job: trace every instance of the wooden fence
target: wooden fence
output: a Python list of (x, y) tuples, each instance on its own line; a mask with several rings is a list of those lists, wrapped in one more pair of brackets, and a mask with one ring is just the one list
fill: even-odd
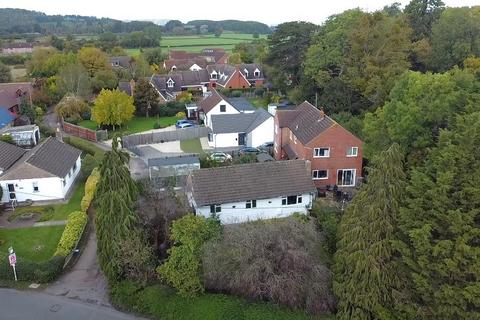
[(86, 128), (82, 127), (63, 121), (62, 120), (63, 131), (68, 134), (95, 142), (103, 140), (106, 140), (108, 135), (106, 130), (100, 130), (96, 131)]
[(155, 132), (140, 134), (135, 134), (126, 136), (122, 138), (122, 145), (126, 148), (130, 148), (139, 145), (145, 145), (150, 144), (161, 143), (171, 141), (177, 141), (188, 140), (202, 137), (206, 137), (210, 131), (210, 129), (206, 127), (195, 127), (191, 128), (187, 128), (171, 130), (167, 131)]

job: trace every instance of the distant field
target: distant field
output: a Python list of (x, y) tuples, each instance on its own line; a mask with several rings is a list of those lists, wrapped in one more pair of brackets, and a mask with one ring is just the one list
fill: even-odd
[[(162, 37), (160, 44), (161, 48), (166, 52), (173, 50), (183, 50), (189, 52), (199, 52), (201, 49), (209, 47), (222, 48), (228, 52), (231, 52), (236, 44), (244, 42), (249, 42), (255, 40), (251, 34), (223, 33), (220, 37), (216, 37), (213, 35), (185, 36), (168, 36)], [(140, 49), (135, 48), (133, 49), (126, 49), (127, 53), (132, 56), (138, 56), (140, 53)], [(260, 35), (260, 38), (266, 38), (266, 35)]]

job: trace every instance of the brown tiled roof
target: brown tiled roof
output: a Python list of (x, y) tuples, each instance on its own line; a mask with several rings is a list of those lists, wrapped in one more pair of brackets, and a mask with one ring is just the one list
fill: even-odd
[(214, 107), (224, 99), (215, 89), (211, 89), (211, 95), (205, 98), (199, 102), (197, 104), (199, 110), (203, 110), (204, 113), (207, 113)]
[(23, 156), (26, 151), (23, 149), (12, 144), (6, 142), (0, 141), (0, 171), (4, 171), (11, 167), (15, 162)]
[(18, 89), (19, 90), (26, 95), (30, 94), (33, 90), (31, 83), (25, 82), (18, 83), (0, 83), (0, 107), (8, 109), (15, 105), (19, 105), (21, 101), (17, 94)]
[(175, 66), (177, 71), (184, 70), (189, 70), (192, 65), (196, 64), (200, 67), (202, 68), (206, 68), (207, 64), (206, 60), (203, 58), (198, 57), (200, 58), (188, 59), (169, 59), (164, 61), (166, 71), (170, 71), (171, 70), (173, 66)]
[(303, 160), (290, 160), (288, 161), (279, 161), (238, 165), (196, 170), (192, 172), (189, 178), (189, 187), (193, 194), (193, 197), (197, 206), (201, 206), (234, 202), (258, 199), (264, 199), (315, 192), (315, 187), (313, 183), (307, 162)]
[(321, 114), (321, 111), (307, 101), (305, 101), (293, 110), (285, 110), (277, 112), (279, 118), (278, 119), (280, 127), (287, 127), (292, 131), (302, 144), (306, 144), (337, 123), (329, 117)]

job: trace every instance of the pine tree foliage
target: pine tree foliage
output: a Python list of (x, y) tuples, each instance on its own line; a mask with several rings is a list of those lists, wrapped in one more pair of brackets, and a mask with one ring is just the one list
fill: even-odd
[(101, 267), (109, 280), (118, 280), (122, 275), (122, 266), (119, 262), (119, 258), (122, 248), (118, 245), (123, 240), (139, 236), (139, 232), (137, 228), (138, 218), (133, 209), (133, 205), (136, 199), (138, 192), (135, 184), (131, 177), (127, 166), (129, 158), (127, 153), (119, 149), (119, 138), (115, 137), (112, 143), (112, 150), (106, 153), (100, 167), (101, 178), (98, 184), (96, 199), (97, 201), (97, 210), (96, 223), (98, 243), (98, 254)]
[(401, 210), (399, 218), (400, 235), (399, 248), (404, 267), (408, 270), (409, 278), (404, 280), (409, 286), (404, 293), (405, 300), (399, 305), (399, 309), (407, 312), (407, 318), (424, 319), (480, 319), (480, 147), (480, 111), (457, 117), (454, 128), (440, 132), (438, 147), (432, 150), (424, 166), (413, 170), (405, 208)]
[(339, 299), (339, 311), (337, 315), (338, 319), (366, 319), (392, 319), (393, 299), (393, 293), (398, 284), (398, 280), (394, 266), (392, 241), (395, 235), (396, 221), (404, 193), (406, 179), (403, 167), (403, 156), (398, 145), (394, 144), (380, 155), (374, 162), (374, 166), (369, 169), (368, 181), (361, 189), (347, 209), (341, 221), (339, 233), (338, 251), (335, 256), (335, 267), (334, 291)]

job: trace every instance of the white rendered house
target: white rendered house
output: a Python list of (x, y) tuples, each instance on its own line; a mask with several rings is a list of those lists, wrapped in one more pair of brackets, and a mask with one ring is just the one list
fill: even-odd
[(256, 220), (288, 217), (294, 213), (307, 214), (311, 208), (315, 198), (316, 190), (310, 175), (310, 162), (302, 160), (291, 160), (287, 161), (256, 163), (196, 170), (191, 173), (187, 180), (187, 188), (186, 192), (188, 200), (197, 215), (208, 217), (214, 214), (218, 216), (222, 224), (241, 223)]
[(37, 201), (47, 201), (64, 199), (68, 193), (80, 171), (81, 163), (81, 151), (54, 138), (48, 138), (33, 149), (28, 151), (12, 145), (0, 141), (0, 186), (3, 190), (3, 195), (0, 202), (5, 203), (14, 202), (23, 202), (28, 200)]

